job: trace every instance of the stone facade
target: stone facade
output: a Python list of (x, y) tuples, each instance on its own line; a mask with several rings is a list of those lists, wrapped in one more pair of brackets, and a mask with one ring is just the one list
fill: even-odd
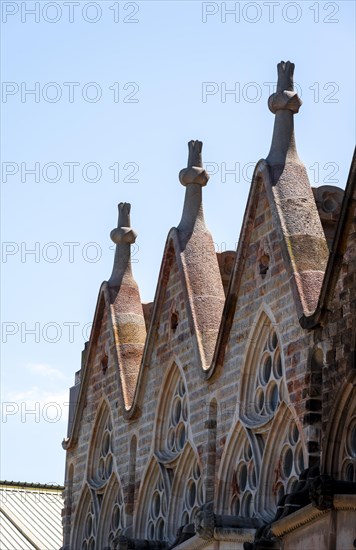
[(91, 337), (83, 352), (82, 365), (70, 394), (71, 407), (67, 437), (62, 444), (66, 451), (65, 505), (63, 512), (64, 550), (207, 548), (216, 550), (277, 548), (286, 549), (352, 549), (356, 538), (356, 372), (355, 357), (356, 335), (356, 191), (354, 158), (345, 192), (335, 187), (312, 190), (295, 146), (293, 118), (302, 103), (293, 89), (293, 64), (279, 63), (277, 92), (270, 97), (269, 106), (276, 117), (270, 154), (256, 165), (237, 251), (217, 255), (203, 215), (202, 190), (209, 178), (202, 165), (201, 142), (189, 142), (188, 167), (180, 172), (180, 181), (186, 188), (182, 219), (168, 234), (154, 302), (143, 305), (131, 270), (130, 247), (137, 236), (130, 226), (130, 205), (120, 203), (118, 228), (110, 234), (116, 246), (113, 274), (100, 288)]

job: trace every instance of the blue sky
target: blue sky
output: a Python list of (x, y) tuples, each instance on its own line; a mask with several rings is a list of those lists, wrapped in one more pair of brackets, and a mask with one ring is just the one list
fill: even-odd
[(353, 152), (355, 132), (354, 100), (355, 84), (354, 2), (224, 2), (170, 1), (110, 2), (1, 2), (2, 14), (2, 261), (2, 366), (1, 479), (62, 484), (65, 456), (60, 443), (66, 432), (68, 390), (80, 365), (80, 354), (89, 333), (100, 283), (110, 276), (114, 251), (109, 235), (117, 220), (117, 202), (132, 202), (131, 222), (138, 235), (134, 251), (134, 272), (144, 302), (153, 300), (166, 235), (171, 227), (179, 223), (185, 189), (178, 182), (178, 171), (186, 165), (189, 139), (203, 139), (203, 158), (213, 176), (204, 190), (205, 215), (218, 251), (236, 248), (254, 164), (268, 154), (274, 119), (266, 104), (276, 77), (276, 65), (281, 59), (295, 62), (295, 79), (304, 104), (295, 119), (297, 147), (313, 186), (329, 184), (344, 188)]

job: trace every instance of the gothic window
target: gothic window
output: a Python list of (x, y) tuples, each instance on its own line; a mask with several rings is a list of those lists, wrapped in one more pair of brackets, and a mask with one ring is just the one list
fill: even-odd
[(249, 441), (246, 439), (235, 459), (235, 469), (234, 467), (231, 483), (231, 493), (230, 514), (243, 517), (252, 517), (254, 513), (254, 504), (256, 485), (257, 484), (256, 473), (252, 450)]
[(99, 409), (93, 432), (93, 436), (90, 444), (86, 486), (77, 508), (73, 532), (74, 536), (71, 547), (80, 550), (98, 550), (104, 548), (114, 550), (117, 544), (117, 540), (125, 526), (125, 512), (124, 501), (120, 482), (117, 472), (114, 458), (113, 437), (113, 425), (108, 407), (105, 402)]
[(285, 494), (290, 493), (294, 490), (300, 474), (304, 469), (304, 460), (303, 451), (298, 428), (294, 421), (292, 421), (289, 426), (289, 430), (281, 448), (280, 455), (276, 457), (277, 463), (275, 466), (275, 480), (272, 489), (272, 491), (275, 496), (275, 504), (277, 505), (279, 501)]
[(166, 445), (168, 450), (173, 453), (178, 453), (183, 449), (187, 436), (188, 405), (185, 386), (183, 380), (179, 379), (176, 385), (172, 398), (171, 405), (168, 417), (169, 419), (167, 433)]
[(80, 550), (95, 550), (96, 523), (96, 518), (95, 516), (93, 503), (91, 503), (86, 515), (84, 523), (84, 530), (83, 537), (81, 545)]
[(152, 540), (166, 540), (167, 515), (170, 492), (170, 479), (168, 473), (164, 467), (158, 463), (155, 457), (152, 457), (145, 474), (138, 498), (138, 509), (136, 515), (136, 525), (135, 530), (141, 538)]
[(93, 459), (93, 478), (97, 483), (102, 483), (108, 480), (112, 472), (113, 468), (112, 439), (112, 423), (110, 417), (108, 415), (100, 436), (100, 440), (97, 444)]
[(256, 380), (254, 405), (257, 413), (261, 415), (271, 415), (275, 412), (282, 397), (282, 392), (281, 381), (283, 373), (283, 369), (277, 335), (274, 329), (271, 328), (262, 348), (258, 362), (258, 368)]
[(88, 486), (85, 485), (76, 508), (77, 510), (74, 520), (72, 535), (71, 548), (75, 548), (79, 550), (95, 550), (97, 527), (97, 517), (94, 500)]
[(343, 454), (344, 456), (342, 466), (342, 478), (347, 481), (356, 482), (356, 415), (353, 415), (345, 430), (345, 435), (343, 443)]
[(110, 532), (108, 538), (108, 546), (111, 550), (115, 550), (116, 546), (116, 539), (120, 536), (125, 525), (124, 520), (124, 503), (120, 487), (117, 491), (117, 495), (112, 509), (110, 523)]
[(225, 447), (219, 474), (219, 499), (221, 513), (244, 517), (260, 517), (267, 521), (274, 518), (278, 502), (283, 495), (293, 491), (300, 475), (304, 468), (304, 449), (302, 441), (302, 433), (298, 426), (296, 414), (289, 399), (284, 368), (284, 362), (280, 340), (276, 328), (264, 311), (260, 316), (249, 338), (249, 344), (240, 378), (241, 381), (237, 406), (238, 423), (233, 427)]
[(193, 522), (196, 514), (203, 503), (203, 488), (200, 468), (197, 462), (194, 462), (186, 479), (187, 479), (185, 493), (183, 499), (183, 508), (181, 518), (180, 525), (186, 525)]
[(164, 489), (164, 485), (162, 477), (160, 476), (155, 486), (149, 506), (148, 514), (147, 535), (150, 540), (163, 540), (164, 536), (167, 510), (167, 496)]

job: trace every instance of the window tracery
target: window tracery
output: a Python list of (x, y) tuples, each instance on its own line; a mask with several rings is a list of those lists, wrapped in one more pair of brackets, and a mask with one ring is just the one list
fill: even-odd
[(181, 452), (185, 444), (187, 437), (188, 427), (187, 423), (188, 419), (188, 405), (185, 385), (183, 379), (179, 379), (174, 390), (169, 411), (167, 418), (169, 419), (167, 428), (166, 445), (167, 450), (172, 453), (177, 453)]
[(167, 498), (162, 477), (159, 476), (153, 492), (148, 511), (147, 536), (150, 540), (163, 540), (165, 532), (167, 509)]
[(232, 482), (232, 495), (230, 505), (230, 514), (243, 517), (252, 517), (254, 512), (254, 508), (255, 492), (257, 484), (257, 478), (254, 459), (250, 443), (246, 438), (235, 460), (235, 468), (233, 469)]
[(84, 530), (84, 534), (81, 546), (81, 550), (95, 550), (96, 525), (96, 518), (94, 510), (94, 506), (92, 502), (85, 517)]
[(282, 379), (283, 373), (283, 369), (277, 334), (273, 328), (271, 328), (263, 346), (259, 359), (255, 390), (255, 399), (254, 401), (256, 413), (260, 415), (272, 415), (276, 410), (283, 397)]
[(266, 314), (262, 312), (249, 339), (251, 343), (247, 350), (244, 366), (242, 371), (239, 395), (239, 420), (232, 430), (227, 442), (220, 468), (219, 498), (221, 513), (245, 517), (260, 517), (267, 521), (274, 517), (278, 502), (283, 495), (294, 490), (300, 474), (304, 469), (304, 449), (302, 441), (302, 433), (297, 423), (297, 418), (289, 399), (284, 368), (284, 362), (280, 340), (276, 328)]
[(351, 418), (345, 431), (346, 435), (343, 442), (343, 450), (342, 473), (342, 477), (345, 481), (356, 482), (356, 414), (352, 414)]
[(117, 538), (121, 535), (122, 531), (125, 526), (125, 521), (124, 502), (120, 486), (117, 491), (116, 498), (113, 505), (112, 510), (110, 522), (110, 530), (108, 538), (108, 546), (111, 550), (115, 550), (116, 546), (116, 542)]
[(180, 525), (186, 525), (193, 522), (196, 515), (203, 503), (203, 488), (201, 470), (198, 463), (194, 460), (187, 477), (187, 481), (183, 498), (183, 509), (182, 511)]
[(277, 464), (275, 468), (276, 476), (272, 489), (272, 491), (275, 496), (275, 504), (277, 505), (279, 501), (285, 494), (293, 492), (295, 488), (300, 475), (304, 468), (304, 459), (302, 445), (300, 437), (300, 433), (298, 428), (294, 421), (291, 421), (288, 430), (287, 435), (284, 439), (279, 457), (277, 455)]
[(125, 506), (120, 481), (116, 471), (113, 443), (113, 425), (108, 407), (104, 404), (99, 411), (93, 433), (94, 435), (90, 445), (87, 475), (87, 484), (83, 493), (83, 505), (78, 505), (77, 514), (75, 520), (77, 528), (73, 530), (74, 539), (71, 546), (80, 550), (100, 550), (105, 547), (111, 550), (115, 550), (117, 540), (125, 526)]

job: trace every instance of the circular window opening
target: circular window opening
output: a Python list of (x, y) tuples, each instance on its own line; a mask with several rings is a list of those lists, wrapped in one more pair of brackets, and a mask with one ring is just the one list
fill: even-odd
[(323, 201), (322, 206), (323, 210), (328, 213), (335, 211), (337, 207), (337, 204), (335, 200), (331, 198), (328, 198)]
[(290, 475), (292, 471), (293, 465), (293, 453), (291, 448), (290, 447), (286, 447), (282, 452), (282, 470), (285, 478), (289, 478)]
[(261, 383), (264, 385), (268, 383), (271, 373), (272, 364), (271, 357), (268, 353), (263, 359), (263, 361), (261, 371)]
[(272, 351), (276, 349), (278, 342), (278, 340), (277, 335), (275, 331), (272, 331), (270, 337), (270, 347)]
[(178, 392), (181, 397), (183, 397), (184, 396), (186, 392), (185, 390), (185, 386), (183, 380), (180, 380), (178, 387)]
[(160, 511), (161, 503), (160, 495), (158, 491), (155, 491), (152, 498), (151, 509), (151, 513), (153, 518), (156, 519), (159, 515)]
[(195, 462), (193, 469), (193, 476), (195, 480), (197, 480), (199, 479), (201, 474), (199, 465), (196, 463)]
[(278, 404), (279, 396), (278, 387), (275, 381), (271, 381), (269, 385), (268, 385), (266, 397), (267, 405), (269, 412), (272, 413), (276, 410)]
[(120, 526), (121, 514), (119, 506), (116, 504), (113, 511), (112, 522), (112, 528), (113, 530), (117, 530)]
[(298, 428), (294, 422), (293, 422), (290, 427), (289, 434), (289, 440), (291, 444), (291, 445), (295, 445), (297, 442), (299, 438), (299, 432)]
[(107, 430), (104, 434), (102, 442), (102, 453), (105, 457), (107, 455), (110, 449), (110, 443), (111, 437), (109, 432)]
[(243, 492), (245, 490), (247, 483), (247, 467), (245, 463), (244, 463), (239, 466), (238, 475), (238, 482), (240, 490), (241, 491)]
[(179, 397), (176, 397), (173, 403), (172, 415), (172, 419), (173, 425), (177, 425), (179, 422), (181, 415), (181, 401)]
[(178, 427), (177, 432), (177, 446), (180, 451), (184, 446), (186, 438), (185, 427), (184, 423), (182, 422), (181, 422)]
[(88, 539), (92, 533), (92, 518), (91, 514), (88, 514), (86, 521), (85, 528), (85, 534)]
[(188, 407), (187, 400), (186, 396), (183, 397), (182, 408), (182, 417), (185, 422), (188, 418)]
[(196, 486), (194, 481), (192, 480), (190, 480), (188, 484), (186, 499), (186, 501), (187, 507), (191, 508), (194, 506), (196, 498)]

